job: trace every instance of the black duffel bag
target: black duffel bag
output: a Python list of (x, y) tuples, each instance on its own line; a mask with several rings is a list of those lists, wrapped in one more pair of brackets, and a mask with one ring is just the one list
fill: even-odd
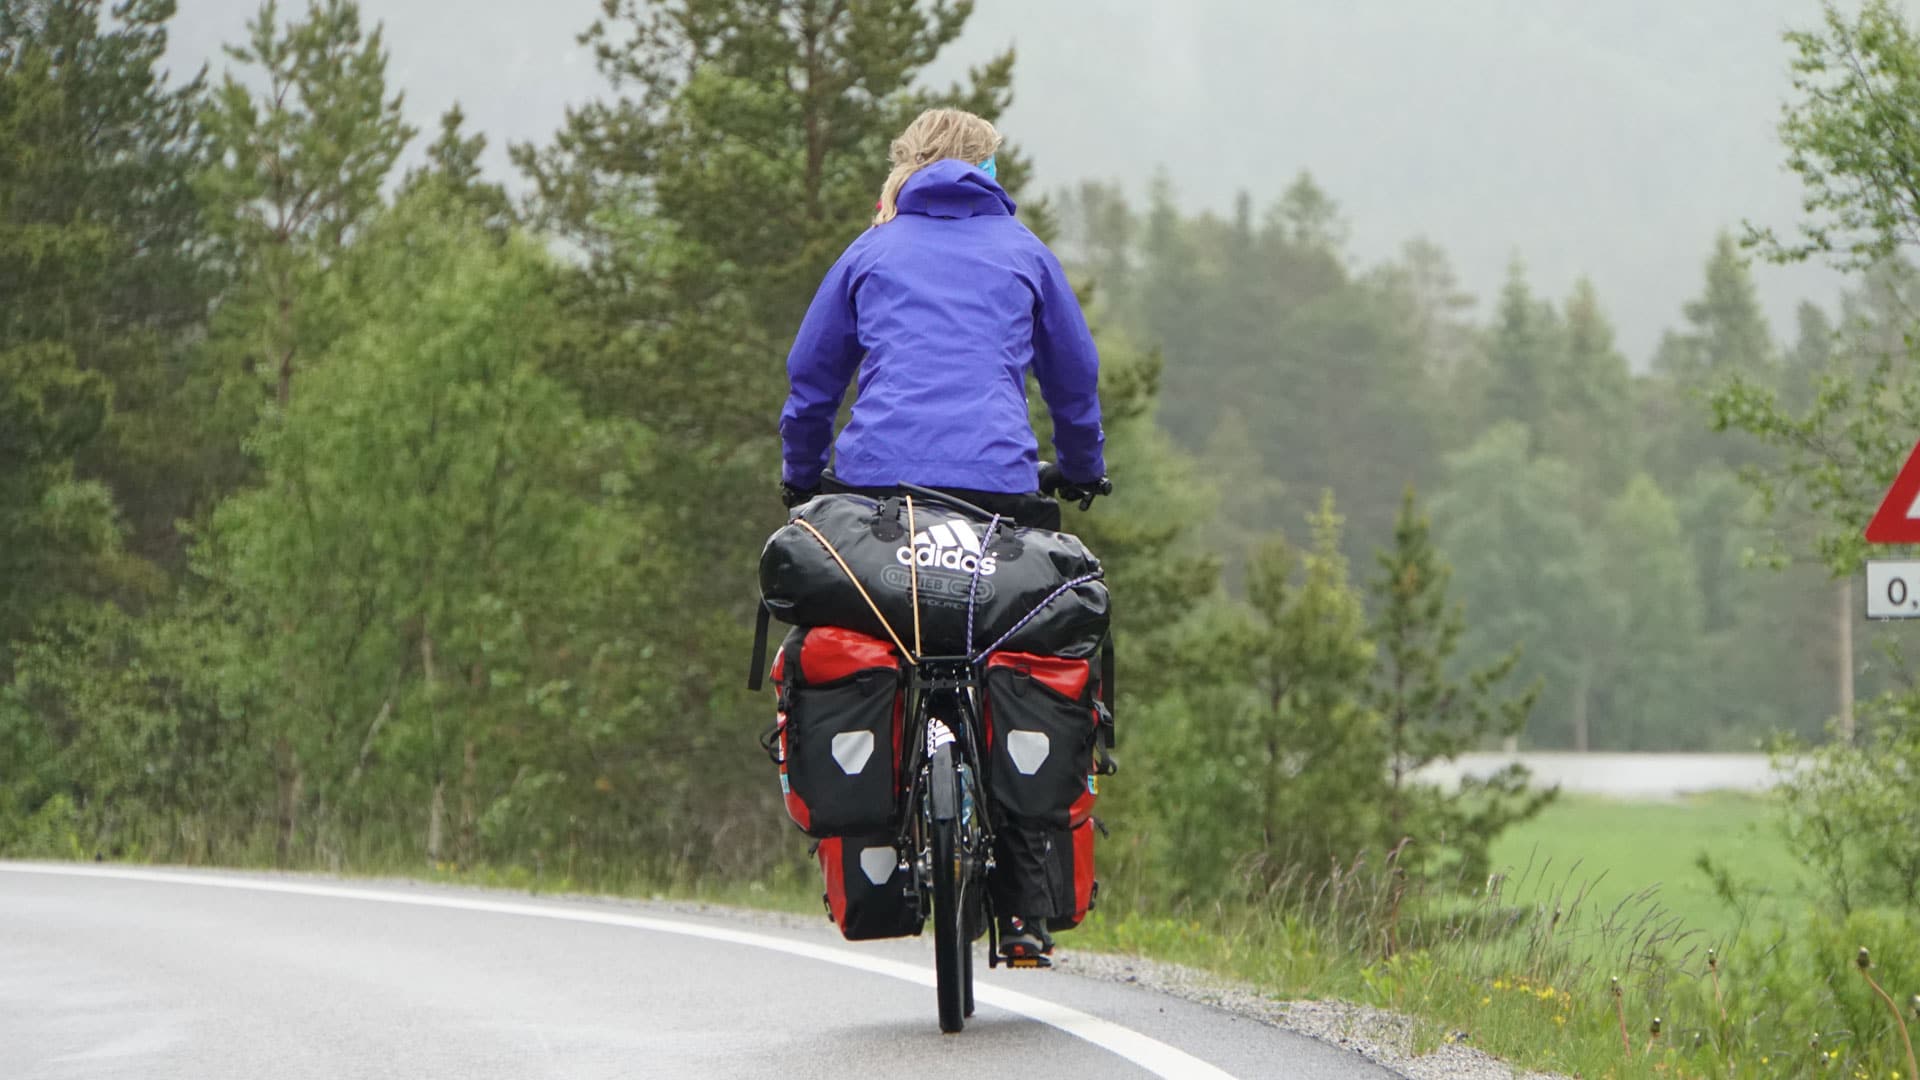
[[(988, 523), (936, 501), (898, 497), (880, 499), (854, 494), (819, 495), (794, 510), (790, 523), (773, 534), (761, 555), (760, 582), (763, 604), (775, 618), (795, 626), (841, 626), (915, 648), (914, 596), (917, 590), (920, 656), (970, 656), (989, 648), (1075, 657), (1093, 657), (1109, 629), (1109, 597), (1099, 561), (1072, 534), (1018, 527), (1003, 519), (988, 538)], [(972, 640), (966, 636), (970, 593), (974, 604)]]

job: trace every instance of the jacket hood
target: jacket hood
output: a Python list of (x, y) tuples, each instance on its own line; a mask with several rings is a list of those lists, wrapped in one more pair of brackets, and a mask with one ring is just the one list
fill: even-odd
[(907, 181), (898, 196), (899, 212), (942, 218), (961, 219), (982, 216), (1013, 216), (1018, 206), (998, 183), (977, 166), (955, 159), (946, 159), (934, 163), (920, 170)]

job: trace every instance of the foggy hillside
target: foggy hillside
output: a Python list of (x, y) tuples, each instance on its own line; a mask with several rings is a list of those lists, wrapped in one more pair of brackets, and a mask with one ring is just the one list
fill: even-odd
[[(971, 53), (1013, 41), (1020, 49), (1015, 102), (1005, 126), (1040, 156), (1047, 181), (1122, 179), (1138, 190), (1152, 168), (1165, 167), (1192, 204), (1225, 210), (1236, 188), (1271, 198), (1296, 171), (1308, 168), (1348, 213), (1355, 253), (1371, 262), (1421, 231), (1449, 251), (1469, 288), (1486, 301), (1517, 250), (1544, 293), (1564, 296), (1580, 273), (1592, 275), (1633, 364), (1644, 365), (1661, 332), (1678, 318), (1671, 299), (1693, 287), (1716, 231), (1747, 220), (1787, 221), (1797, 205), (1796, 186), (1782, 170), (1774, 126), (1788, 84), (1782, 30), (1818, 21), (1814, 0), (1702, 0), (1680, 5), (1644, 0), (1592, 5), (1571, 0), (1466, 0), (1438, 5), (1399, 0), (1367, 5), (1110, 0), (1094, 20), (1082, 4), (989, 2), (970, 24)], [(1768, 269), (1758, 278), (1776, 327), (1784, 332), (1798, 300), (1831, 293), (1827, 276)]]

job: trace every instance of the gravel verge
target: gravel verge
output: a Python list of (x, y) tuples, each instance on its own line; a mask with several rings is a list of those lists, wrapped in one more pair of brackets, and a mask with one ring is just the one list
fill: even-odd
[(1445, 1041), (1425, 1054), (1415, 1051), (1415, 1023), (1410, 1017), (1367, 1006), (1336, 1001), (1278, 1000), (1246, 984), (1232, 981), (1198, 969), (1136, 957), (1062, 950), (1056, 956), (1056, 968), (1085, 976), (1137, 984), (1168, 995), (1203, 1004), (1320, 1040), (1360, 1055), (1411, 1080), (1570, 1080), (1562, 1075), (1523, 1071), (1461, 1042)]

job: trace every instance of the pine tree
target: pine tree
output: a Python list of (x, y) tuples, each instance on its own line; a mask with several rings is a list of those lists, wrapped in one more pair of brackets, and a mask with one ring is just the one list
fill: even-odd
[(1702, 294), (1683, 305), (1685, 328), (1665, 334), (1654, 360), (1653, 406), (1650, 460), (1654, 476), (1668, 489), (1678, 489), (1703, 463), (1716, 462), (1736, 470), (1761, 463), (1764, 457), (1749, 439), (1714, 437), (1710, 395), (1736, 379), (1751, 380), (1770, 387), (1778, 384), (1779, 362), (1751, 275), (1730, 234), (1721, 233), (1705, 266)]
[(1260, 277), (1257, 303), (1283, 317), (1344, 287), (1350, 278), (1344, 249), (1349, 229), (1334, 198), (1303, 171), (1265, 211), (1259, 235)]
[(1309, 172), (1303, 170), (1290, 184), (1270, 212), (1267, 225), (1283, 243), (1295, 248), (1324, 252), (1338, 259), (1348, 237), (1348, 229), (1341, 217), (1337, 203), (1314, 180)]
[(1803, 302), (1796, 310), (1796, 332), (1795, 343), (1785, 356), (1780, 388), (1782, 405), (1795, 412), (1802, 412), (1810, 405), (1822, 378), (1828, 374), (1836, 353), (1837, 329), (1832, 320), (1822, 308), (1810, 302)]
[(1920, 272), (1905, 257), (1894, 257), (1867, 269), (1856, 284), (1842, 293), (1839, 333), (1843, 335), (1846, 346), (1839, 358), (1846, 362), (1848, 374), (1861, 378), (1881, 363), (1899, 363), (1908, 356), (1908, 335), (1920, 306)]
[[(167, 0), (135, 0), (108, 11), (102, 0), (21, 0), (0, 5), (0, 362), (21, 398), (44, 397), (54, 412), (64, 412), (76, 393), (98, 400), (82, 409), (92, 417), (81, 426), (60, 420), (63, 466), (41, 455), (38, 468), (105, 483), (125, 512), (133, 553), (170, 564), (179, 552), (172, 522), (192, 505), (192, 487), (179, 476), (192, 450), (179, 423), (187, 344), (199, 331), (212, 282), (201, 248), (199, 210), (185, 181), (200, 156), (190, 121), (199, 80), (168, 86), (161, 66), (173, 4)], [(121, 589), (121, 599), (136, 600), (146, 591)], [(65, 483), (44, 470), (38, 483)], [(21, 420), (23, 438), (36, 426)], [(37, 497), (10, 507), (39, 505)]]
[(1625, 359), (1614, 346), (1613, 334), (1591, 281), (1581, 278), (1566, 305), (1566, 355), (1562, 378), (1558, 386), (1552, 438), (1553, 452), (1571, 463), (1585, 480), (1582, 508), (1591, 521), (1597, 519), (1598, 503), (1594, 498), (1621, 491), (1640, 459), (1633, 405), (1633, 378)]
[(1257, 548), (1248, 565), (1248, 604), (1256, 625), (1251, 656), (1252, 683), (1256, 693), (1253, 766), (1260, 794), (1257, 822), (1269, 874), (1277, 875), (1293, 864), (1317, 871), (1331, 860), (1348, 861), (1362, 852), (1377, 833), (1382, 742), (1379, 717), (1368, 707), (1364, 687), (1375, 653), (1367, 640), (1363, 602), (1351, 585), (1342, 545), (1342, 523), (1329, 492), (1310, 521), (1314, 545), (1298, 554), (1280, 538)]
[(1054, 249), (1069, 268), (1082, 273), (1096, 282), (1100, 301), (1111, 307), (1116, 299), (1128, 295), (1133, 267), (1135, 235), (1139, 223), (1117, 183), (1087, 180), (1054, 196), (1053, 207), (1058, 230)]
[(120, 541), (112, 500), (101, 485), (75, 480), (72, 459), (101, 430), (107, 410), (108, 390), (100, 376), (76, 369), (69, 352), (57, 345), (34, 345), (0, 350), (0, 684), (11, 674), (14, 649), (36, 628), (78, 600), (98, 599), (111, 580), (111, 559)]
[(1404, 243), (1399, 259), (1380, 268), (1374, 275), (1374, 284), (1389, 297), (1396, 317), (1402, 321), (1405, 335), (1417, 348), (1424, 367), (1439, 386), (1450, 386), (1475, 349), (1476, 332), (1468, 318), (1477, 298), (1463, 290), (1443, 248), (1421, 236)]
[(1528, 791), (1528, 772), (1518, 764), (1486, 778), (1466, 778), (1451, 794), (1414, 780), (1414, 775), (1431, 764), (1452, 760), (1492, 738), (1517, 736), (1525, 727), (1540, 687), (1503, 698), (1498, 687), (1514, 672), (1520, 656), (1519, 648), (1458, 678), (1453, 672), (1466, 624), (1461, 608), (1447, 596), (1451, 572), (1432, 545), (1430, 522), (1408, 488), (1395, 524), (1393, 548), (1377, 553), (1378, 576), (1369, 584), (1375, 607), (1369, 634), (1377, 651), (1372, 679), (1372, 708), (1382, 719), (1390, 783), (1387, 790), (1383, 842), (1390, 847), (1412, 840), (1400, 863), (1434, 870), (1450, 862), (1464, 881), (1485, 878), (1489, 846), (1502, 830), (1537, 813), (1552, 794)]
[(1218, 542), (1226, 553), (1226, 583), (1232, 591), (1239, 593), (1244, 585), (1246, 553), (1253, 550), (1260, 535), (1282, 520), (1284, 488), (1269, 469), (1260, 442), (1256, 441), (1243, 409), (1229, 405), (1222, 411), (1199, 456), (1207, 477), (1220, 493), (1222, 504), (1214, 531)]
[(313, 308), (321, 277), (383, 202), (382, 187), (414, 131), (401, 120), (401, 94), (388, 95), (382, 29), (365, 30), (354, 0), (321, 0), (300, 20), (281, 24), (275, 0), (269, 0), (248, 24), (248, 41), (225, 51), (265, 86), (258, 91), (230, 71), (200, 117), (216, 159), (200, 181), (224, 260), (235, 270), (236, 284), (223, 301), (216, 330), (229, 364), (222, 393), (228, 400), (228, 425), (242, 433), (250, 426), (262, 392), (284, 409), (309, 355), (320, 353), (343, 321)]
[(1714, 249), (1706, 262), (1702, 294), (1682, 305), (1685, 328), (1665, 335), (1655, 358), (1655, 371), (1672, 379), (1680, 390), (1694, 390), (1717, 385), (1735, 375), (1766, 380), (1777, 360), (1752, 277), (1731, 236), (1723, 232), (1716, 237)]
[[(919, 0), (881, 0), (852, 4), (807, 0), (672, 0), (666, 3), (608, 0), (603, 15), (581, 36), (621, 98), (570, 110), (553, 147), (514, 146), (514, 160), (532, 177), (548, 222), (590, 251), (603, 254), (614, 238), (596, 218), (614, 205), (673, 223), (676, 238), (699, 247), (703, 261), (737, 267), (755, 281), (750, 302), (755, 324), (773, 341), (791, 334), (823, 271), (867, 221), (887, 170), (887, 146), (914, 114), (938, 100), (996, 119), (1010, 102), (1013, 52), (1005, 52), (971, 70), (969, 83), (934, 95), (916, 88), (915, 78), (960, 35), (973, 5)], [(1001, 180), (1017, 194), (1026, 167), (1011, 146), (1000, 157)]]
[(427, 190), (461, 204), (492, 231), (504, 237), (515, 221), (512, 203), (503, 185), (484, 179), (480, 159), (487, 145), (486, 135), (480, 133), (464, 134), (465, 114), (456, 103), (441, 116), (441, 135), (427, 149), (428, 165), (410, 171), (402, 188), (403, 196)]
[(1507, 283), (1503, 288), (1487, 351), (1486, 387), (1484, 393), (1486, 426), (1510, 421), (1528, 426), (1530, 452), (1543, 451), (1543, 431), (1549, 422), (1557, 396), (1563, 345), (1552, 306), (1535, 299), (1526, 281), (1524, 267), (1517, 258), (1510, 264)]
[(1134, 760), (1151, 760), (1154, 768), (1123, 773), (1135, 778), (1117, 785), (1125, 820), (1140, 823), (1139, 839), (1126, 850), (1133, 885), (1148, 899), (1176, 903), (1235, 897), (1269, 899), (1272, 884), (1289, 877), (1318, 879), (1333, 861), (1345, 866), (1378, 843), (1384, 760), (1378, 720), (1365, 701), (1365, 681), (1372, 659), (1361, 599), (1348, 582), (1338, 516), (1327, 499), (1309, 523), (1316, 540), (1304, 551), (1276, 531), (1248, 552), (1248, 601), (1215, 598), (1177, 626), (1154, 657), (1157, 669), (1179, 672), (1164, 692), (1128, 709)]
[(173, 5), (165, 0), (19, 0), (0, 4), (0, 743), (9, 749), (0, 788), (0, 844), (9, 844), (20, 821), (39, 819), (67, 854), (80, 817), (125, 823), (174, 781), (169, 759), (173, 732), (166, 710), (125, 704), (167, 681), (117, 648), (137, 623), (120, 606), (140, 610), (167, 597), (183, 556), (174, 521), (191, 513), (197, 496), (188, 474), (198, 434), (180, 395), (215, 277), (202, 254), (199, 208), (186, 181), (201, 157), (191, 119), (199, 78), (169, 84), (162, 63)]
[(1161, 422), (1183, 445), (1196, 446), (1213, 424), (1217, 411), (1205, 390), (1206, 377), (1200, 366), (1207, 362), (1231, 364), (1231, 359), (1219, 356), (1220, 342), (1214, 335), (1220, 309), (1213, 286), (1198, 270), (1199, 253), (1177, 203), (1177, 195), (1170, 178), (1163, 171), (1152, 178), (1140, 241), (1139, 299), (1123, 317), (1123, 324), (1143, 341), (1159, 345), (1167, 357), (1166, 389), (1161, 410)]

